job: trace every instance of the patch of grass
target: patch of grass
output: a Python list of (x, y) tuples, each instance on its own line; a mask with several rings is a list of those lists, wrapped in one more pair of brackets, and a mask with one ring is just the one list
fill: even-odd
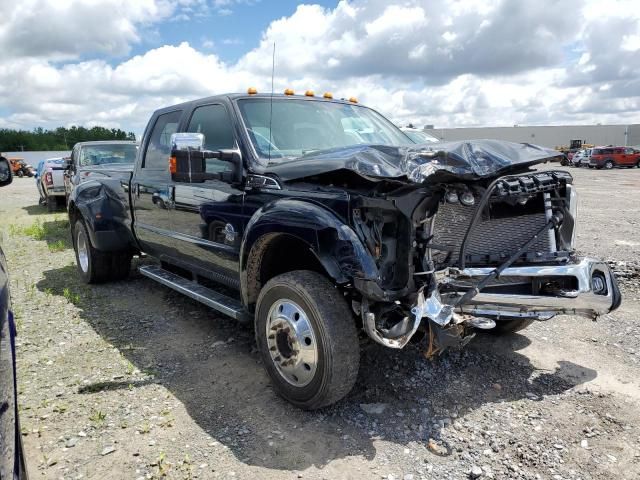
[(67, 248), (67, 244), (62, 240), (58, 240), (48, 244), (48, 247), (51, 252), (57, 252), (65, 250)]
[(37, 220), (29, 226), (21, 228), (21, 233), (26, 236), (28, 236), (36, 240), (44, 240), (47, 232), (44, 226), (44, 224), (41, 220)]
[(103, 424), (106, 419), (107, 415), (107, 414), (99, 410), (96, 410), (98, 411), (94, 411), (89, 417), (89, 420), (94, 423), (99, 425)]
[(166, 454), (163, 452), (161, 452), (157, 460), (156, 459), (156, 463), (158, 470), (158, 475), (161, 477), (166, 477), (168, 474), (171, 465), (166, 462)]
[(75, 293), (72, 292), (69, 288), (65, 287), (63, 290), (63, 296), (66, 300), (74, 305), (79, 305), (81, 301), (80, 296), (79, 294)]
[(138, 432), (141, 434), (146, 434), (150, 433), (152, 427), (150, 423), (149, 422), (145, 422), (145, 423), (138, 427)]
[(34, 300), (36, 291), (36, 287), (35, 283), (30, 283), (26, 290), (26, 295), (29, 300)]
[(17, 236), (19, 235), (26, 236), (39, 241), (45, 240), (47, 243), (51, 252), (58, 252), (70, 248), (69, 235), (69, 224), (68, 220), (59, 218), (52, 221), (43, 222), (40, 218), (27, 227), (20, 227), (16, 225), (9, 225), (9, 231), (10, 235)]

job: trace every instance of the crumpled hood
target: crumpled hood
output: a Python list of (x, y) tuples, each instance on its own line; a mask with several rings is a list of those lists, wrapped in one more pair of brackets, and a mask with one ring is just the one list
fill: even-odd
[(458, 180), (474, 180), (501, 175), (552, 159), (557, 159), (563, 155), (559, 152), (535, 145), (493, 140), (467, 140), (469, 141), (442, 142), (411, 146), (359, 145), (320, 151), (300, 157), (294, 160), (268, 166), (264, 171), (275, 174), (285, 181), (299, 179), (342, 169), (349, 170), (371, 179), (392, 179), (405, 180), (415, 183), (434, 182)]

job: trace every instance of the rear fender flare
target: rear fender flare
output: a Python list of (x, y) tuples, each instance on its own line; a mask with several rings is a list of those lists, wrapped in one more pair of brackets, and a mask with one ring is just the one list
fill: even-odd
[(88, 181), (75, 187), (69, 197), (69, 217), (71, 229), (77, 219), (81, 218), (86, 224), (91, 242), (98, 250), (111, 251), (138, 250), (137, 245), (131, 231), (131, 217), (128, 199), (122, 196), (126, 193), (122, 188), (118, 180), (104, 180), (102, 181)]

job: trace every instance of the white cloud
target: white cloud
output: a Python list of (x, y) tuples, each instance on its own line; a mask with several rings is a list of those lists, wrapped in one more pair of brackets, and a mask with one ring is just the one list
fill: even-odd
[(11, 2), (4, 0), (2, 7), (2, 21), (0, 25), (0, 58), (33, 57), (60, 59), (73, 59), (86, 52), (122, 55), (128, 53), (130, 45), (141, 40), (136, 26), (146, 21), (153, 22), (167, 17), (173, 9), (166, 3), (149, 0), (141, 0), (134, 2), (123, 0), (71, 0), (56, 2), (40, 0), (23, 0), (19, 2)]
[[(181, 101), (255, 86), (262, 91), (270, 89), (272, 49), (276, 42), (276, 92), (290, 86), (300, 92), (310, 88), (317, 92), (332, 91), (337, 98), (354, 96), (398, 122), (444, 126), (570, 123), (640, 122), (640, 14), (633, 9), (634, 1), (602, 2), (595, 0), (533, 0), (524, 2), (469, 0), (397, 1), (365, 0), (342, 1), (332, 10), (316, 5), (300, 5), (290, 16), (273, 20), (263, 33), (260, 42), (232, 65), (209, 52), (216, 45), (240, 42), (242, 38), (202, 38), (199, 50), (187, 43), (157, 47), (131, 58), (121, 57), (150, 29), (178, 15), (195, 16), (210, 8), (217, 12), (245, 3), (232, 0), (141, 0), (133, 3), (122, 0), (65, 0), (54, 4), (40, 0), (26, 0), (18, 5), (0, 0), (11, 21), (0, 24), (0, 52), (13, 52), (0, 71), (0, 111), (10, 111), (0, 124), (25, 127), (96, 123), (141, 131), (152, 110)], [(24, 19), (17, 17), (22, 8), (28, 8)], [(114, 64), (96, 54), (118, 59)]]

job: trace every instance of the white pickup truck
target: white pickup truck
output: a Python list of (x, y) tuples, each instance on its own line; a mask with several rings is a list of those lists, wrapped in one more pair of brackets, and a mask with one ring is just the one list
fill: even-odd
[(40, 204), (47, 204), (47, 209), (51, 212), (66, 205), (66, 201), (64, 179), (64, 174), (67, 164), (67, 160), (60, 158), (50, 158), (39, 162), (36, 174), (36, 180), (37, 186), (40, 196)]

